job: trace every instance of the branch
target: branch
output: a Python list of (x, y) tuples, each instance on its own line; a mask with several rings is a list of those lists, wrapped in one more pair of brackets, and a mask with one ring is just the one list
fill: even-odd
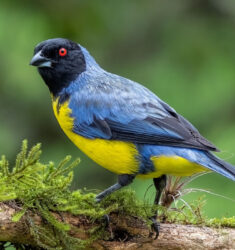
[[(110, 224), (107, 230), (109, 235), (109, 240), (98, 240), (92, 243), (93, 248), (98, 249), (110, 249), (114, 250), (125, 249), (235, 249), (235, 229), (227, 228), (222, 228), (218, 229), (206, 227), (201, 227), (189, 225), (165, 224), (161, 224), (161, 231), (158, 239), (154, 240), (149, 234), (149, 230), (144, 222), (134, 217), (126, 217), (113, 213), (110, 216)], [(28, 244), (36, 246), (37, 244), (32, 234), (30, 234), (30, 226), (27, 219), (27, 215), (25, 215), (17, 222), (12, 222), (12, 216), (20, 210), (14, 205), (4, 203), (0, 203), (0, 241), (6, 241), (15, 243)], [(52, 213), (59, 221), (67, 223), (71, 225), (70, 235), (76, 238), (83, 239), (89, 238), (88, 230), (92, 228), (95, 225), (91, 223), (83, 216), (75, 216), (68, 213)], [(31, 214), (30, 217), (35, 224), (47, 227), (47, 225), (39, 215), (35, 214)]]

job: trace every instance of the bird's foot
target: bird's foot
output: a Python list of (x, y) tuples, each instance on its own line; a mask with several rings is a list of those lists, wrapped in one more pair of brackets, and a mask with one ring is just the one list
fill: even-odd
[(155, 219), (157, 218), (154, 217), (150, 218), (152, 222), (152, 226), (151, 224), (152, 230), (153, 231), (152, 233), (151, 231), (150, 236), (153, 236), (153, 232), (156, 232), (155, 233), (155, 235), (154, 239), (157, 239), (159, 235), (160, 229), (160, 223)]
[(96, 195), (95, 200), (95, 202), (98, 203), (100, 203), (102, 199), (99, 199)]
[(104, 222), (105, 228), (109, 227), (110, 222), (110, 218), (109, 215), (105, 214), (102, 218), (102, 222)]
[[(109, 216), (110, 215), (106, 214), (102, 217), (101, 221), (102, 220), (103, 223), (104, 221), (105, 227), (108, 227), (110, 222)], [(100, 203), (102, 199), (102, 197), (98, 197), (100, 196), (98, 194), (95, 198), (95, 202), (98, 203)]]

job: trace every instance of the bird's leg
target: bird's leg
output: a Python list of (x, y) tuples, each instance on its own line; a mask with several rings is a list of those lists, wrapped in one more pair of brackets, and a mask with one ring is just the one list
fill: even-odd
[(133, 180), (135, 177), (135, 175), (123, 174), (118, 176), (118, 182), (105, 190), (97, 195), (96, 197), (96, 201), (99, 202), (108, 195), (120, 189), (125, 186), (129, 185)]
[[(154, 204), (158, 205), (160, 200), (163, 189), (166, 187), (166, 179), (167, 181), (166, 175), (162, 175), (162, 176), (158, 178), (154, 178), (153, 180), (156, 191), (156, 195), (155, 197)], [(160, 225), (158, 221), (156, 220), (158, 215), (158, 209), (157, 211), (156, 209), (155, 214), (151, 219), (153, 223), (152, 226), (155, 232), (156, 232), (156, 237), (154, 238), (157, 238), (159, 234), (160, 229)]]
[[(99, 202), (107, 196), (116, 191), (122, 188), (123, 187), (128, 185), (132, 183), (132, 182), (135, 177), (135, 175), (122, 174), (124, 175), (118, 175), (118, 182), (105, 190), (97, 195), (95, 199), (96, 199), (96, 202)], [(104, 217), (105, 225), (108, 226), (109, 224), (109, 217), (108, 215), (104, 215)]]

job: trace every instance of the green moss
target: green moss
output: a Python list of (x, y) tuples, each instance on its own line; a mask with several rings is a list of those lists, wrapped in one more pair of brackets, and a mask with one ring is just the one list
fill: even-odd
[(165, 209), (167, 208), (159, 206), (160, 214), (160, 220), (163, 222), (171, 223), (186, 224), (202, 226), (217, 227), (226, 227), (235, 228), (235, 217), (225, 218), (226, 217), (220, 218), (216, 218), (210, 219), (205, 216), (203, 212), (203, 207), (206, 205), (205, 196), (201, 196), (196, 200), (195, 201), (188, 204), (177, 201), (175, 203), (176, 207)]
[(130, 189), (123, 189), (110, 195), (101, 202), (101, 206), (104, 207), (109, 207), (113, 205), (114, 210), (121, 214), (126, 215), (132, 216), (134, 215), (140, 218), (147, 220), (154, 214), (154, 209), (156, 209), (156, 205), (149, 204), (143, 201), (138, 199), (134, 190)]
[(170, 223), (186, 224), (199, 225), (205, 224), (206, 218), (203, 214), (203, 209), (202, 209), (205, 204), (204, 195), (193, 202), (189, 204), (180, 202), (181, 201), (176, 200), (175, 205), (175, 207), (171, 208), (160, 207), (160, 216), (161, 220)]
[[(73, 178), (73, 168), (79, 164), (79, 159), (69, 164), (72, 157), (68, 156), (57, 165), (56, 167), (52, 161), (48, 164), (42, 164), (39, 160), (41, 153), (40, 144), (36, 144), (29, 152), (26, 139), (22, 144), (21, 152), (17, 155), (15, 165), (11, 168), (5, 156), (1, 156), (0, 167), (0, 200), (5, 202), (13, 200), (22, 207), (12, 218), (13, 221), (19, 221), (24, 214), (30, 226), (30, 232), (41, 248), (48, 249), (79, 249), (84, 248), (97, 239), (104, 237), (104, 228), (103, 223), (99, 223), (88, 231), (90, 236), (88, 240), (84, 240), (71, 237), (68, 233), (70, 229), (70, 225), (59, 221), (51, 215), (51, 211), (68, 212), (75, 215), (81, 215), (85, 216), (92, 222), (99, 220), (103, 220), (103, 216), (112, 212), (118, 212), (119, 214), (135, 216), (144, 220), (150, 225), (150, 219), (157, 207), (144, 201), (139, 200), (136, 196), (134, 191), (130, 189), (124, 189), (114, 193), (106, 198), (100, 203), (95, 203), (95, 193), (86, 193), (81, 190), (71, 191), (69, 188)], [(203, 197), (190, 204), (179, 204), (176, 202), (177, 208), (173, 208), (167, 209), (158, 205), (161, 222), (217, 226), (224, 226), (235, 227), (235, 217), (218, 219), (208, 219), (203, 216), (202, 212), (202, 208), (205, 202)], [(40, 214), (46, 222), (44, 226), (40, 226), (36, 225), (30, 215), (29, 211)], [(1, 243), (0, 247), (5, 245)]]
[[(26, 139), (22, 144), (21, 152), (17, 155), (15, 166), (11, 168), (5, 156), (2, 156), (0, 163), (0, 201), (5, 201), (14, 200), (21, 205), (22, 209), (16, 212), (12, 219), (14, 222), (19, 221), (22, 216), (25, 215), (30, 226), (30, 231), (39, 245), (46, 249), (78, 249), (83, 248), (95, 240), (104, 236), (103, 222), (91, 229), (89, 233), (90, 235), (89, 240), (76, 239), (72, 237), (67, 233), (70, 229), (69, 225), (61, 222), (51, 215), (51, 211), (68, 212), (75, 215), (81, 215), (86, 216), (92, 222), (96, 220), (103, 220), (103, 216), (112, 212), (117, 212), (128, 215), (134, 215), (147, 220), (153, 213), (153, 206), (149, 206), (138, 200), (135, 195), (134, 191), (128, 189), (117, 192), (110, 196), (99, 204), (95, 202), (95, 193), (86, 193), (81, 190), (71, 191), (69, 188), (73, 178), (73, 168), (79, 163), (79, 159), (69, 164), (71, 158), (69, 155), (56, 166), (51, 162), (48, 164), (42, 164), (39, 160), (41, 154), (40, 143), (35, 146), (28, 152)], [(29, 211), (39, 213), (47, 222), (45, 227), (36, 225), (30, 215)]]
[(206, 222), (207, 227), (208, 226), (217, 227), (226, 227), (235, 228), (235, 216), (228, 218), (225, 217), (219, 218), (208, 219)]

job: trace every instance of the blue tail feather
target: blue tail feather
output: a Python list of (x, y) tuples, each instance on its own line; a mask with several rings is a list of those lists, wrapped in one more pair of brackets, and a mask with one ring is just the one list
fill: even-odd
[(206, 167), (207, 167), (212, 170), (234, 181), (235, 181), (235, 167), (231, 164), (227, 162), (224, 161), (213, 154), (209, 152), (205, 152), (205, 153), (210, 160), (211, 160)]

